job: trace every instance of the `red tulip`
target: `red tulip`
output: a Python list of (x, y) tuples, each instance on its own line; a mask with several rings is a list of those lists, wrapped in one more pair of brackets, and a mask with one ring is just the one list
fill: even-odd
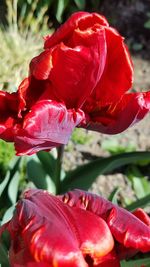
[(1, 232), (6, 228), (10, 232), (11, 238), (11, 245), (9, 253), (10, 263), (11, 267), (59, 267), (79, 267), (96, 266), (105, 267), (110, 263), (115, 267), (119, 267), (120, 265), (114, 250), (114, 240), (107, 224), (103, 219), (92, 213), (79, 208), (72, 208), (68, 205), (64, 204), (58, 197), (51, 195), (44, 191), (40, 190), (30, 190), (25, 193), (23, 200), (19, 201), (14, 215), (10, 222), (3, 226)]
[(31, 60), (30, 67), (29, 77), (24, 80), (19, 87), (18, 91), (13, 95), (1, 93), (1, 101), (5, 103), (0, 105), (0, 137), (7, 141), (13, 141), (18, 155), (31, 154), (41, 150), (50, 149), (61, 144), (66, 144), (73, 130), (76, 126), (98, 131), (103, 133), (112, 134), (120, 133), (130, 126), (144, 117), (150, 108), (150, 92), (140, 93), (126, 93), (132, 87), (133, 75), (133, 68), (129, 53), (123, 39), (116, 30), (110, 27), (106, 19), (102, 16), (95, 13), (79, 12), (74, 14), (53, 34), (45, 38), (44, 52)]
[(150, 219), (146, 213), (142, 210), (137, 210), (134, 215), (127, 211), (115, 205), (99, 196), (79, 190), (75, 190), (62, 196), (55, 196), (51, 195), (45, 191), (39, 190), (30, 190), (24, 193), (24, 199), (20, 200), (16, 207), (16, 211), (13, 217), (7, 224), (2, 226), (0, 230), (0, 235), (6, 228), (11, 236), (11, 244), (9, 256), (11, 267), (69, 267), (86, 267), (91, 266), (106, 267), (110, 266), (115, 267), (120, 267), (120, 260), (128, 258), (134, 255), (139, 251), (144, 252), (150, 252), (150, 226), (149, 228)]
[(110, 229), (113, 236), (117, 242), (117, 253), (119, 256), (119, 258), (126, 258), (138, 252), (136, 251), (146, 252), (150, 252), (150, 218), (142, 209), (138, 209), (132, 213), (128, 212), (128, 211), (113, 204), (109, 201), (97, 195), (82, 191), (83, 190), (75, 190), (71, 191), (63, 196), (60, 196), (60, 199), (65, 203), (72, 207), (76, 207), (81, 208), (84, 210), (89, 211), (98, 216), (106, 221)]

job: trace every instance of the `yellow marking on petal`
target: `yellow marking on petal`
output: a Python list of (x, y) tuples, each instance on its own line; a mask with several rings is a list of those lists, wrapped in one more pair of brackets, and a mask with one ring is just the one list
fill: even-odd
[(90, 241), (85, 241), (82, 245), (80, 249), (84, 255), (89, 254), (93, 259), (95, 261), (99, 260), (100, 258), (105, 256), (110, 252), (111, 252), (114, 247), (114, 240), (111, 234), (111, 233), (107, 234), (103, 239), (101, 239), (99, 243), (95, 244)]
[(68, 196), (64, 195), (63, 197), (63, 201), (66, 205), (67, 204), (69, 199)]
[(87, 209), (88, 204), (88, 200), (86, 196), (83, 195), (81, 201), (82, 204), (84, 204), (84, 208)]
[(34, 254), (34, 258), (36, 262), (40, 262), (41, 260), (39, 254), (37, 250), (35, 250)]
[(55, 259), (53, 259), (52, 266), (54, 267), (58, 267), (58, 261)]
[(50, 59), (49, 64), (50, 62), (50, 67), (52, 70), (53, 66), (52, 55), (50, 55)]
[(36, 246), (38, 242), (38, 240), (41, 236), (43, 231), (43, 227), (41, 228), (34, 233), (31, 239), (31, 251), (33, 255), (35, 260), (37, 261), (35, 262), (40, 262), (41, 260), (42, 252), (41, 250), (39, 254), (39, 250), (40, 249), (36, 248)]

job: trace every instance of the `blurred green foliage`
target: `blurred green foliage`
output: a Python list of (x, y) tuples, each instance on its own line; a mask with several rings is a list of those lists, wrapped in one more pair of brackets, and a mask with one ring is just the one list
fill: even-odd
[(146, 29), (150, 29), (150, 12), (148, 12), (146, 13), (147, 17), (147, 20), (144, 25), (144, 26)]
[(136, 150), (136, 146), (132, 143), (128, 143), (128, 145), (126, 146), (121, 145), (119, 141), (119, 139), (118, 141), (115, 137), (111, 137), (111, 139), (109, 136), (109, 139), (103, 141), (102, 145), (101, 145), (103, 149), (107, 151), (111, 154), (113, 155), (122, 153), (127, 152), (131, 152)]
[(0, 182), (2, 178), (8, 167), (9, 162), (11, 161), (15, 154), (14, 148), (13, 144), (9, 143), (4, 142), (6, 141), (0, 140)]
[(7, 25), (0, 25), (0, 38), (1, 42), (0, 57), (1, 60), (0, 65), (0, 89), (6, 90), (11, 92), (16, 90), (22, 79), (27, 76), (29, 71), (28, 67), (30, 60), (40, 52), (43, 45), (42, 42), (42, 36), (41, 32), (45, 32), (48, 28), (47, 27), (47, 19), (45, 16), (43, 20), (43, 15), (46, 11), (46, 7), (40, 8), (38, 18), (34, 18), (34, 11), (36, 10), (36, 6), (37, 0), (33, 0), (28, 11), (27, 16), (25, 11), (24, 13), (25, 6), (20, 7), (20, 13), (18, 10), (18, 1), (16, 0), (6, 1), (7, 7)]
[(82, 144), (82, 145), (86, 144), (90, 142), (92, 138), (92, 135), (87, 135), (87, 134), (84, 130), (79, 128), (75, 128), (72, 134), (71, 139), (73, 143), (78, 144)]

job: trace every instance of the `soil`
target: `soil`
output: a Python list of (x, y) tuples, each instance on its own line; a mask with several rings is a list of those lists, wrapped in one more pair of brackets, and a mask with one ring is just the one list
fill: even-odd
[[(101, 156), (108, 156), (111, 154), (102, 146), (106, 140), (113, 142), (117, 142), (121, 146), (126, 148), (132, 146), (135, 150), (140, 151), (150, 150), (150, 114), (148, 114), (143, 120), (132, 127), (128, 129), (124, 132), (120, 134), (113, 136), (106, 135), (95, 132), (89, 131), (82, 129), (81, 134), (83, 133), (90, 137), (90, 140), (85, 144), (75, 144), (71, 141), (70, 141), (66, 150), (63, 164), (65, 169), (67, 170), (75, 168), (75, 167)], [(119, 199), (124, 201), (124, 199), (128, 199), (129, 203), (136, 199), (134, 192), (131, 187), (131, 185), (128, 181), (126, 176), (123, 173), (121, 169), (120, 171), (113, 174), (106, 175), (102, 175), (98, 176), (96, 180), (93, 184), (89, 190), (102, 195), (107, 198), (116, 187), (120, 187)], [(133, 88), (138, 91), (143, 91), (150, 90), (150, 62), (147, 60), (140, 57), (134, 56), (133, 59), (134, 64), (135, 80)], [(146, 176), (150, 176), (148, 172)]]
[(150, 0), (114, 0), (106, 1), (108, 0), (101, 0), (100, 2), (99, 11), (106, 16), (112, 26), (114, 26), (126, 39), (132, 53), (139, 55), (139, 54), (144, 58), (150, 59), (150, 25), (147, 28), (147, 22), (149, 21), (148, 25), (149, 24), (150, 24)]

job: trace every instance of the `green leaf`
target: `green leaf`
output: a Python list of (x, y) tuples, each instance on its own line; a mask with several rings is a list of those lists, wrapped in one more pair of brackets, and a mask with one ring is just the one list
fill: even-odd
[(2, 219), (1, 225), (2, 225), (8, 222), (12, 217), (15, 209), (15, 205), (12, 206), (6, 210), (6, 211)]
[(49, 176), (53, 179), (54, 179), (55, 171), (56, 161), (54, 157), (51, 153), (43, 151), (41, 151), (37, 153), (37, 156), (41, 163), (43, 167), (47, 174), (49, 174)]
[(0, 263), (2, 267), (7, 267), (11, 266), (9, 265), (8, 256), (7, 250), (3, 244), (1, 242), (0, 244)]
[(120, 190), (121, 189), (117, 187), (117, 188), (114, 189), (108, 198), (108, 200), (112, 202), (114, 204), (118, 205), (118, 199), (117, 201), (118, 194)]
[(150, 258), (144, 258), (142, 259), (134, 260), (126, 261), (122, 261), (121, 263), (121, 267), (143, 267), (141, 266), (146, 267), (150, 267)]
[(36, 187), (40, 189), (44, 189), (47, 190), (52, 193), (55, 193), (55, 186), (52, 180), (49, 175), (48, 176), (45, 170), (44, 170), (43, 166), (36, 155), (33, 155), (32, 157), (31, 155), (27, 162), (27, 171), (28, 179), (33, 182)]
[(148, 194), (148, 195), (136, 201), (131, 204), (126, 206), (126, 210), (127, 209), (130, 211), (136, 210), (134, 209), (141, 207), (139, 208), (143, 208), (146, 207), (149, 203), (150, 205), (150, 194)]
[(132, 152), (136, 150), (136, 146), (132, 144), (128, 143), (128, 144), (129, 145), (125, 146), (120, 145), (120, 143), (118, 139), (113, 137), (114, 138), (109, 138), (108, 140), (104, 140), (102, 144), (102, 148), (105, 150), (106, 150), (112, 154), (112, 155), (128, 152)]
[(78, 8), (79, 9), (83, 10), (85, 7), (86, 1), (84, 0), (74, 0), (74, 1)]
[(7, 185), (10, 178), (10, 171), (7, 171), (6, 175), (2, 183), (0, 183), (0, 196), (1, 196)]
[(136, 196), (138, 199), (141, 198), (150, 193), (150, 184), (147, 179), (143, 175), (140, 171), (137, 166), (133, 165), (134, 166), (130, 166), (127, 171), (127, 176), (130, 181), (131, 181), (133, 189), (136, 195)]
[(56, 13), (56, 17), (59, 23), (60, 22), (61, 24), (62, 20), (62, 16), (65, 9), (68, 3), (68, 0), (58, 0), (57, 8)]
[(17, 171), (12, 178), (9, 184), (8, 189), (8, 195), (13, 205), (14, 204), (15, 204), (17, 200), (18, 191), (19, 185), (19, 179), (20, 175), (19, 171)]
[(68, 172), (68, 173), (62, 183), (62, 191), (65, 191), (69, 189), (78, 188), (82, 189), (87, 190), (98, 176), (98, 175), (103, 174), (105, 174), (127, 164), (136, 163), (141, 160), (150, 158), (150, 152), (132, 152), (128, 153), (125, 153), (108, 157), (106, 158), (100, 158), (91, 162), (81, 166), (72, 171)]

